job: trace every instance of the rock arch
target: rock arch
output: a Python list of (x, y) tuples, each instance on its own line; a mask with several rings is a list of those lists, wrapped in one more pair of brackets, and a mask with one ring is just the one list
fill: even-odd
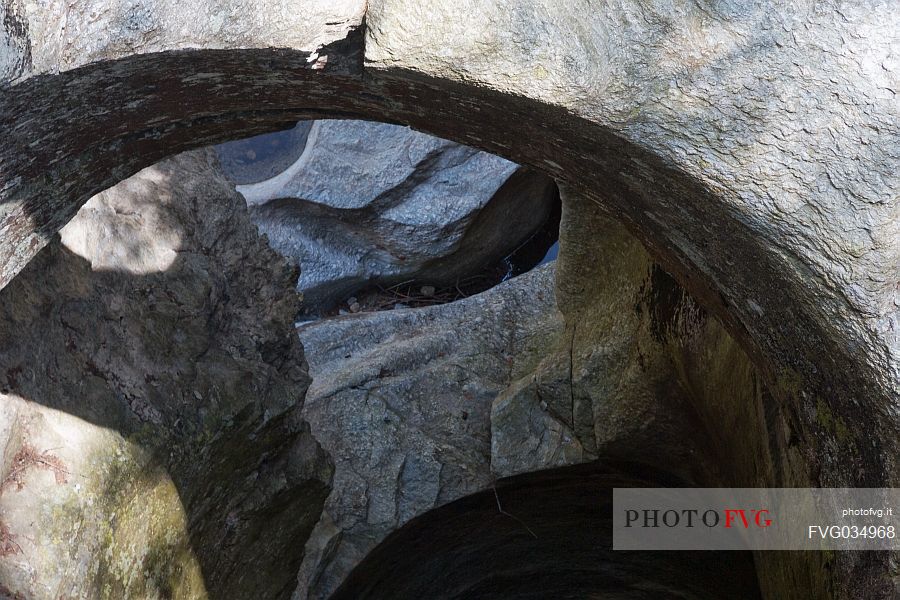
[(6, 138), (0, 156), (0, 285), (5, 285), (90, 196), (163, 157), (193, 147), (270, 130), (305, 116), (348, 116), (400, 122), (540, 168), (567, 186), (569, 208), (596, 204), (625, 224), (705, 307), (718, 316), (760, 368), (778, 400), (795, 418), (810, 465), (811, 484), (885, 486), (897, 484), (898, 408), (900, 401), (900, 266), (898, 180), (896, 13), (889, 3), (800, 4), (708, 2), (684, 5), (626, 0), (598, 8), (583, 0), (465, 4), (395, 0), (197, 2), (188, 7), (164, 0), (110, 6), (91, 1), (37, 5), (7, 0), (0, 46), (0, 126)]

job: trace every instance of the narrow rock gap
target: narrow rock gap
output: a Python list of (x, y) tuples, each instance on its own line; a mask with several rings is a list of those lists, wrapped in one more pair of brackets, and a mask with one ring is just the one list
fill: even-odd
[(456, 279), (452, 284), (442, 284), (432, 279), (412, 279), (388, 287), (377, 285), (364, 288), (344, 299), (324, 313), (326, 317), (353, 313), (431, 306), (457, 301), (484, 292), (501, 283), (523, 274), (538, 266), (554, 261), (558, 250), (558, 237), (560, 213), (558, 199), (550, 215), (537, 231), (513, 251), (499, 260), (466, 277)]

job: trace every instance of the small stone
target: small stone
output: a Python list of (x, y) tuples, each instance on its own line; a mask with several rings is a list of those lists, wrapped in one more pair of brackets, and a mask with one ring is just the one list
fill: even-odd
[(547, 411), (548, 407), (548, 405), (545, 400), (544, 402), (543, 399), (540, 403), (540, 407), (543, 411)]
[(352, 302), (354, 303), (350, 304), (349, 309), (351, 313), (356, 313), (360, 311), (361, 307), (361, 305), (357, 302)]
[(423, 286), (419, 289), (422, 295), (428, 297), (434, 296), (436, 289), (434, 286)]
[(347, 303), (348, 305), (352, 305), (358, 302), (358, 299), (355, 297), (351, 297), (347, 299)]

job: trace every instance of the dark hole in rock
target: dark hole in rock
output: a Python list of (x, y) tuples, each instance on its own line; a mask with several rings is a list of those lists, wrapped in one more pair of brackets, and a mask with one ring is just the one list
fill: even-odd
[(237, 184), (250, 184), (264, 181), (284, 171), (300, 157), (305, 149), (312, 122), (303, 121), (290, 125), (284, 130), (226, 143), (216, 146), (216, 151), (224, 172), (228, 178)]
[(612, 488), (678, 484), (644, 466), (630, 463), (600, 465), (596, 463), (523, 475), (499, 481), (495, 489), (468, 496), (419, 516), (381, 542), (351, 573), (330, 599), (334, 600), (417, 599), (573, 599), (614, 598), (618, 600), (674, 598), (716, 599), (759, 599), (760, 593), (750, 552), (613, 552), (611, 536)]

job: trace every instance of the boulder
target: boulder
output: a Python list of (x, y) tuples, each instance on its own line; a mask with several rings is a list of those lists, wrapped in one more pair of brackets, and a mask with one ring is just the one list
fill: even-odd
[(329, 489), (332, 465), (298, 415), (310, 379), (292, 325), (298, 306), (295, 267), (286, 263), (261, 240), (241, 198), (221, 175), (212, 152), (200, 151), (169, 159), (94, 197), (0, 296), (0, 437), (4, 448), (0, 476), (0, 595), (31, 600), (67, 598), (284, 598), (292, 591), (303, 547)]
[[(680, 390), (692, 401), (684, 415), (708, 426), (686, 438), (721, 454), (728, 484), (755, 481), (777, 486), (896, 487), (900, 481), (900, 321), (898, 188), (897, 11), (892, 2), (694, 2), (630, 0), (587, 6), (583, 0), (498, 0), (479, 4), (428, 0), (201, 0), (181, 4), (167, 0), (10, 2), (0, 18), (0, 120), (5, 137), (0, 150), (0, 286), (6, 288), (90, 197), (173, 153), (274, 130), (301, 119), (354, 117), (401, 123), (544, 170), (574, 191), (572, 204), (600, 206), (637, 236), (651, 254), (715, 319), (692, 324), (687, 350), (710, 343), (707, 354), (673, 353)], [(758, 578), (767, 597), (896, 598), (899, 587), (895, 554), (877, 553), (759, 556)], [(646, 285), (658, 302), (650, 303), (662, 341), (681, 307), (678, 287)], [(568, 258), (605, 234), (603, 229), (584, 229), (559, 255), (561, 283)], [(601, 312), (583, 308), (584, 327), (567, 320), (572, 349), (593, 329), (588, 321)], [(49, 277), (17, 292), (21, 306), (58, 278)], [(759, 371), (766, 385), (744, 385)], [(569, 302), (560, 283), (558, 306)], [(603, 358), (603, 344), (586, 355)], [(584, 289), (603, 284), (583, 277)], [(512, 470), (521, 460), (506, 452)]]
[(251, 208), (251, 216), (276, 250), (303, 266), (298, 288), (304, 295), (304, 312), (315, 314), (357, 291), (373, 285), (388, 286), (412, 279), (448, 286), (491, 267), (522, 245), (549, 219), (556, 201), (556, 185), (547, 177), (490, 154), (394, 125), (353, 120), (335, 121), (314, 121), (302, 154), (288, 169), (263, 182), (237, 186)]

